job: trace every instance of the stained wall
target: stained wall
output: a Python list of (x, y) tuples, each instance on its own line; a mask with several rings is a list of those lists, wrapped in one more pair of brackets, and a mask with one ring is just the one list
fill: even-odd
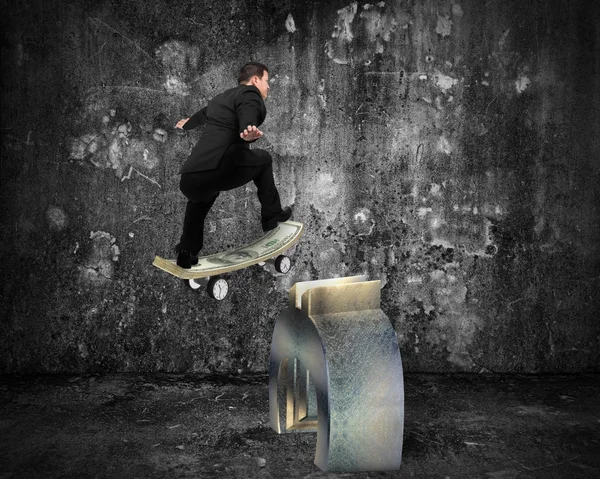
[[(382, 308), (396, 328), (406, 371), (523, 372), (598, 371), (600, 362), (599, 206), (600, 12), (595, 2), (558, 0), (545, 2), (454, 0), (364, 2), (251, 1), (56, 2), (3, 2), (2, 85), (0, 372), (10, 373), (128, 371), (225, 372), (266, 371), (273, 322), (287, 303), (287, 290), (298, 281), (362, 274), (382, 281)], [(261, 147), (272, 153), (282, 201), (294, 207), (294, 219), (306, 224), (306, 234), (294, 253), (295, 268), (285, 277), (256, 266), (230, 275), (231, 297), (217, 303), (151, 266), (155, 254), (172, 258), (186, 203), (178, 188), (178, 170), (201, 132), (177, 132), (175, 122), (194, 113), (219, 91), (235, 85), (236, 68), (249, 59), (268, 64), (272, 83)], [(259, 208), (253, 184), (221, 195), (207, 219), (205, 254), (240, 245), (260, 235)]]

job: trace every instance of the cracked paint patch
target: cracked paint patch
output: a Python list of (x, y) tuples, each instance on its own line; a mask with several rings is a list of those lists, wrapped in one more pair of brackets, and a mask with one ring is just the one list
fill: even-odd
[[(391, 35), (397, 28), (399, 24), (394, 15), (385, 11), (385, 2), (380, 2), (374, 5), (365, 4), (362, 11), (357, 16), (358, 8), (358, 3), (354, 2), (346, 7), (337, 11), (338, 18), (331, 36), (332, 40), (327, 41), (326, 48), (327, 55), (337, 64), (349, 64), (359, 62), (369, 65), (375, 55), (383, 53), (385, 44), (390, 41)], [(354, 42), (360, 45), (355, 56)], [(358, 25), (352, 26), (357, 17), (360, 21)], [(404, 23), (409, 22), (404, 17)]]
[(55, 231), (62, 231), (67, 227), (68, 223), (68, 218), (65, 212), (60, 208), (56, 206), (50, 206), (46, 212), (46, 218), (51, 229)]
[(95, 155), (100, 148), (106, 147), (106, 144), (102, 135), (95, 133), (88, 133), (72, 141), (71, 145), (70, 158), (79, 160), (83, 160), (90, 155)]
[(147, 171), (152, 170), (158, 166), (160, 160), (159, 159), (157, 149), (155, 144), (148, 144), (144, 141), (133, 137), (126, 145), (122, 152), (122, 160), (125, 165), (129, 165), (140, 168)]
[(116, 242), (116, 238), (108, 233), (101, 231), (90, 232), (90, 238), (92, 242), (91, 251), (83, 266), (79, 266), (80, 276), (81, 280), (93, 284), (101, 284), (106, 283), (112, 280), (114, 276), (114, 263), (119, 260), (120, 250)]
[[(483, 319), (469, 312), (467, 304), (467, 287), (459, 269), (459, 265), (455, 263), (448, 263), (443, 269), (436, 269), (426, 272), (417, 266), (407, 272), (406, 281), (403, 291), (407, 311), (414, 317), (419, 317), (428, 321), (429, 326), (424, 337), (419, 338), (420, 334), (415, 334), (414, 347), (424, 350), (427, 346), (445, 351), (445, 357), (448, 362), (466, 371), (472, 371), (476, 366), (472, 358), (470, 350), (478, 332), (483, 328)], [(404, 336), (404, 342), (407, 346), (408, 337)], [(407, 330), (411, 327), (407, 324), (402, 327)], [(418, 328), (418, 324), (413, 325)]]
[[(106, 128), (103, 132), (86, 134), (72, 141), (71, 145), (70, 158), (78, 160), (87, 160), (100, 169), (108, 169), (113, 170), (118, 178), (123, 179), (128, 168), (131, 174), (131, 169), (148, 172), (153, 171), (160, 162), (156, 141), (163, 143), (167, 141), (167, 132), (159, 128), (154, 129), (153, 141), (148, 138), (141, 138), (131, 137), (133, 128), (130, 122), (116, 125), (111, 129)], [(109, 116), (105, 115), (103, 119), (105, 123), (111, 122)], [(141, 173), (139, 174), (153, 182), (155, 182)]]

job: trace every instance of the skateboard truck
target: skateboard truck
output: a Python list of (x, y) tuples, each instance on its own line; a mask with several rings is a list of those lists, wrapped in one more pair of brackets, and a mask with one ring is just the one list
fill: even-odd
[(217, 276), (207, 277), (191, 279), (183, 279), (184, 283), (192, 290), (197, 290), (202, 287), (206, 288), (209, 295), (212, 299), (222, 300), (226, 297), (229, 290), (229, 286), (227, 281), (224, 277)]
[(261, 266), (264, 266), (265, 264), (269, 264), (273, 265), (276, 271), (283, 274), (287, 274), (291, 268), (291, 260), (288, 256), (284, 255), (280, 255), (275, 258), (271, 258), (263, 262), (257, 263)]
[[(221, 276), (207, 276), (207, 277), (188, 279), (184, 279), (183, 281), (186, 286), (193, 290), (198, 290), (205, 287), (211, 299), (222, 300), (228, 295), (229, 287), (227, 280)], [(258, 264), (262, 266), (268, 263), (273, 265), (276, 271), (283, 274), (287, 274), (291, 268), (291, 259), (285, 255), (280, 255), (275, 258), (272, 258)]]

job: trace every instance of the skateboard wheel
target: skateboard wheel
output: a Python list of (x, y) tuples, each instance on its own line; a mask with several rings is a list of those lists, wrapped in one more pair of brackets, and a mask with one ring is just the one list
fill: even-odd
[(207, 291), (210, 297), (217, 300), (223, 300), (227, 296), (228, 290), (228, 285), (227, 281), (223, 278), (218, 277), (214, 277), (209, 280), (207, 287)]
[(281, 255), (277, 257), (275, 261), (274, 266), (277, 272), (285, 274), (289, 272), (291, 268), (291, 260), (288, 256), (282, 255)]
[(198, 290), (201, 286), (201, 284), (197, 282), (193, 279), (184, 279), (183, 281), (185, 285), (189, 288), (193, 290)]

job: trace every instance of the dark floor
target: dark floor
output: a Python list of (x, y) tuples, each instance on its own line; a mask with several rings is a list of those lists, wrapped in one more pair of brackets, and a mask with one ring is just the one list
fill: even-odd
[(600, 375), (559, 376), (433, 375), (405, 375), (405, 437), (402, 468), (399, 472), (345, 473), (323, 473), (313, 464), (317, 433), (277, 435), (268, 425), (267, 377), (238, 378), (149, 375), (105, 375), (61, 377), (0, 377), (0, 478), (87, 477), (161, 478), (180, 477), (233, 478), (343, 477), (352, 478), (403, 477), (436, 478), (600, 478)]

